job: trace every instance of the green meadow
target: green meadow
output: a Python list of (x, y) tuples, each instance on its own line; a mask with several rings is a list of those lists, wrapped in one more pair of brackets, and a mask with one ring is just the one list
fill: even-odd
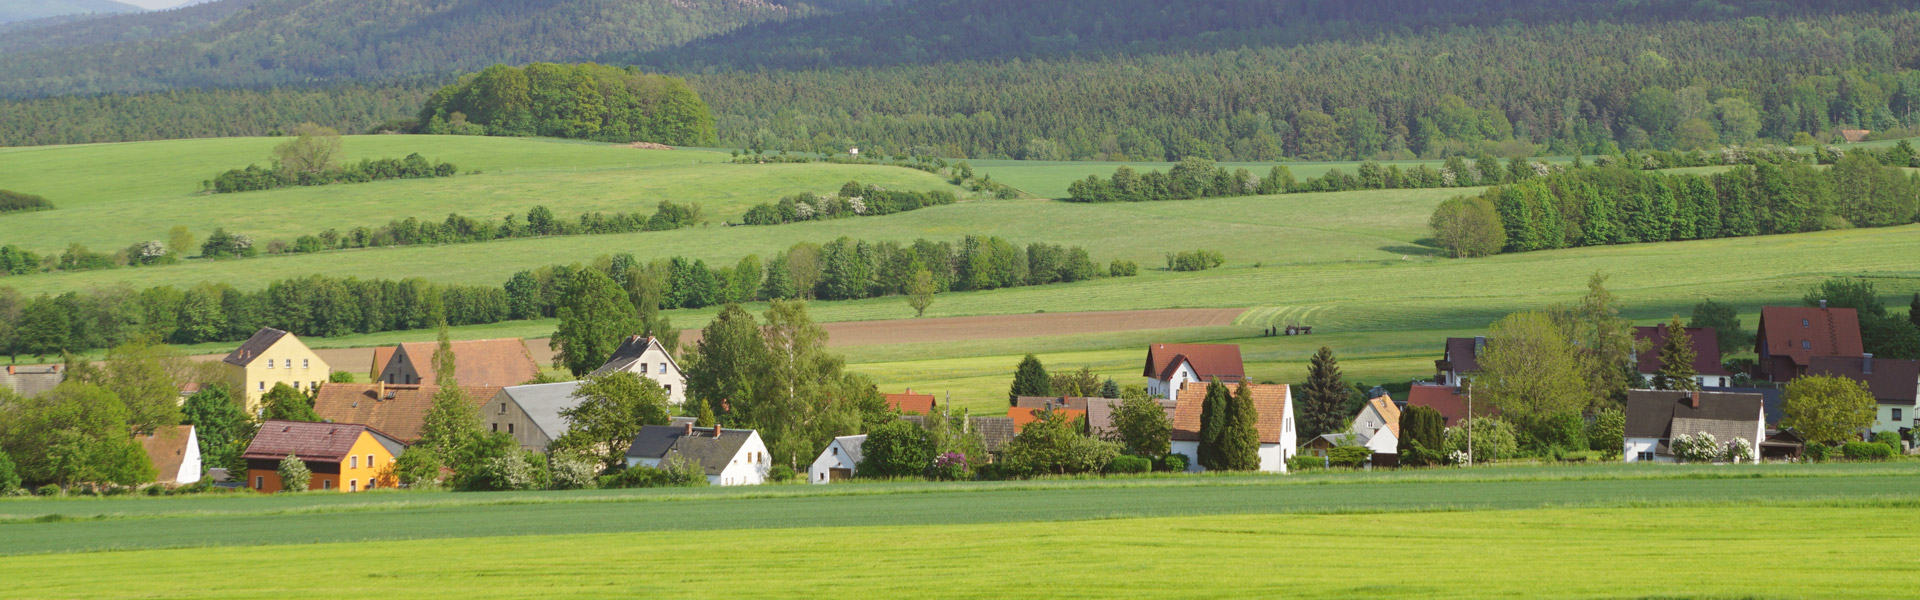
[[(1278, 475), (1193, 476), (964, 483), (865, 483), (812, 486), (464, 494), (438, 492), (0, 500), (0, 570), (11, 574), (4, 597), (335, 597), (403, 586), (416, 597), (551, 597), (640, 594), (772, 596), (1061, 597), (1113, 597), (1155, 589), (1186, 596), (1477, 597), (1914, 597), (1914, 563), (1897, 551), (1862, 552), (1860, 544), (1890, 550), (1920, 541), (1912, 528), (1895, 526), (1920, 503), (1913, 481), (1920, 463), (1735, 466), (1615, 465), (1454, 469)], [(259, 577), (261, 556), (286, 565), (327, 565)], [(1198, 577), (1198, 565), (1232, 570), (1234, 577)]]

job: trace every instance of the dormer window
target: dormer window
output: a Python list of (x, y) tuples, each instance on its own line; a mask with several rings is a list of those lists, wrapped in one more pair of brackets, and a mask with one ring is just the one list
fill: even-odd
[(1810, 321), (1807, 319), (1802, 319), (1802, 324), (1803, 328), (1811, 327), (1810, 326)]

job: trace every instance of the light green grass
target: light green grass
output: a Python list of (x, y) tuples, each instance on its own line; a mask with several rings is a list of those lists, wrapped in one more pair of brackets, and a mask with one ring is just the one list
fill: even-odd
[(652, 213), (660, 200), (700, 203), (713, 223), (735, 220), (752, 205), (803, 192), (831, 193), (851, 179), (895, 189), (960, 191), (934, 175), (909, 169), (864, 165), (737, 165), (715, 152), (639, 150), (606, 144), (539, 139), (439, 136), (349, 136), (344, 139), (345, 160), (403, 156), (411, 152), (456, 164), (463, 174), (449, 179), (404, 180), (294, 188), (233, 194), (201, 194), (200, 182), (231, 168), (270, 163), (270, 148), (285, 138), (224, 138), (75, 146), (0, 148), (0, 180), (9, 189), (46, 196), (58, 210), (7, 216), (8, 242), (41, 252), (59, 252), (75, 241), (97, 251), (114, 251), (140, 241), (165, 239), (169, 227), (183, 224), (203, 237), (218, 225), (254, 236), (260, 244), (334, 228), (374, 227), (409, 217), (438, 222), (451, 213), (493, 220), (543, 204), (565, 220), (589, 211)]
[[(1110, 177), (1119, 166), (1126, 166), (1140, 172), (1155, 170), (1165, 171), (1176, 163), (1169, 162), (1036, 161), (1006, 160), (969, 160), (975, 172), (1040, 197), (1063, 198), (1068, 195), (1067, 185), (1090, 175), (1102, 178)], [(1274, 166), (1284, 165), (1298, 179), (1318, 177), (1336, 168), (1350, 175), (1356, 172), (1361, 161), (1336, 161), (1332, 162), (1237, 162), (1217, 163), (1216, 166), (1232, 169), (1244, 168), (1257, 177), (1265, 177)], [(1445, 162), (1434, 160), (1409, 160), (1405, 161), (1384, 161), (1382, 165), (1395, 165), (1404, 170), (1422, 164), (1437, 169)]]

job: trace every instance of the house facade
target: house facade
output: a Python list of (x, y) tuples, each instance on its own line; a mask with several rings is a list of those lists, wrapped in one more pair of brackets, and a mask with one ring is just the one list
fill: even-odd
[[(1248, 384), (1257, 415), (1257, 427), (1259, 434), (1260, 471), (1286, 473), (1286, 461), (1297, 453), (1297, 429), (1294, 418), (1289, 386), (1282, 384)], [(1187, 456), (1189, 472), (1203, 471), (1198, 459), (1199, 434), (1202, 410), (1207, 387), (1206, 383), (1190, 383), (1179, 390), (1171, 434), (1171, 452)]]
[(866, 438), (864, 434), (860, 435), (836, 437), (811, 465), (808, 471), (808, 482), (814, 484), (824, 484), (852, 479), (857, 471), (857, 466), (862, 457), (861, 448)]
[[(425, 416), (442, 388), (435, 385), (389, 384), (382, 380), (371, 384), (345, 383), (324, 383), (314, 397), (314, 412), (324, 421), (336, 423), (354, 423), (366, 425), (391, 436), (405, 444), (413, 444), (419, 440)], [(474, 404), (474, 410), (485, 419), (482, 408), (495, 398), (502, 388), (493, 386), (463, 385), (461, 389), (468, 400)]]
[(1447, 338), (1444, 345), (1442, 358), (1435, 361), (1436, 375), (1434, 384), (1445, 386), (1460, 386), (1464, 377), (1479, 370), (1477, 359), (1479, 353), (1484, 350), (1487, 339), (1483, 336), (1468, 338)]
[(186, 485), (201, 481), (203, 468), (195, 427), (191, 425), (161, 426), (151, 433), (134, 435), (143, 447), (156, 470), (156, 482), (165, 485)]
[(1877, 418), (1870, 431), (1904, 433), (1910, 438), (1913, 430), (1920, 425), (1920, 403), (1920, 361), (1875, 358), (1872, 354), (1864, 354), (1860, 357), (1811, 357), (1805, 374), (1842, 377), (1865, 383), (1877, 402)]
[[(485, 386), (500, 387), (523, 384), (537, 377), (541, 371), (521, 338), (506, 338), (451, 342), (450, 346), (455, 356), (455, 378), (462, 386)], [(390, 384), (417, 385), (438, 385), (432, 361), (439, 344), (432, 342), (417, 342), (376, 349), (371, 374), (372, 380)]]
[[(1692, 363), (1696, 387), (1727, 387), (1731, 385), (1733, 373), (1724, 368), (1716, 330), (1708, 327), (1685, 327), (1695, 358)], [(1633, 355), (1636, 370), (1644, 377), (1653, 378), (1664, 366), (1659, 353), (1666, 342), (1668, 325), (1634, 327), (1635, 340), (1647, 343), (1647, 350)]]
[(698, 462), (704, 470), (710, 485), (721, 486), (757, 485), (764, 483), (771, 467), (766, 446), (755, 429), (696, 428), (691, 422), (678, 426), (644, 426), (632, 442), (626, 455), (628, 467), (640, 466), (657, 467), (670, 456), (678, 455)]
[(606, 363), (587, 376), (594, 377), (617, 371), (633, 372), (656, 382), (666, 390), (671, 404), (678, 406), (685, 402), (685, 376), (666, 347), (655, 338), (646, 336), (630, 336), (621, 343)]
[(1785, 383), (1805, 373), (1812, 359), (1817, 356), (1860, 358), (1865, 355), (1856, 310), (1848, 308), (1826, 308), (1823, 300), (1820, 307), (1763, 307), (1755, 344), (1757, 359), (1753, 376), (1756, 380)]
[(291, 333), (273, 328), (263, 328), (224, 358), (223, 364), (236, 388), (244, 392), (246, 411), (258, 415), (261, 397), (276, 385), (283, 383), (303, 392), (312, 393), (330, 378), (331, 370), (328, 364)]
[(1149, 346), (1143, 375), (1147, 380), (1148, 394), (1155, 397), (1173, 399), (1186, 384), (1197, 382), (1206, 383), (1216, 379), (1227, 384), (1238, 383), (1246, 377), (1239, 347), (1231, 344), (1155, 344)]
[(1388, 395), (1369, 399), (1356, 417), (1350, 430), (1365, 440), (1361, 443), (1377, 454), (1398, 454), (1399, 421), (1401, 412)]
[(1757, 457), (1768, 438), (1765, 423), (1763, 398), (1759, 394), (1686, 391), (1630, 390), (1627, 404), (1623, 458), (1627, 462), (1676, 462), (1670, 443), (1674, 436), (1710, 433), (1722, 444), (1739, 437), (1751, 444)]
[(488, 430), (508, 433), (526, 450), (545, 452), (549, 445), (568, 430), (569, 426), (560, 411), (579, 405), (580, 399), (573, 396), (582, 381), (512, 386), (502, 388), (481, 406), (481, 414)]
[(353, 492), (397, 485), (389, 468), (406, 446), (392, 437), (364, 425), (270, 420), (262, 424), (254, 439), (242, 456), (247, 462), (246, 487), (262, 493), (275, 493), (285, 488), (278, 474), (279, 463), (289, 455), (296, 456), (313, 473), (308, 489)]

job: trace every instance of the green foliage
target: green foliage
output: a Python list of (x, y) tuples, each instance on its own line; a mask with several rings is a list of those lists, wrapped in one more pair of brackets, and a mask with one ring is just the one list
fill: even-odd
[(286, 458), (282, 459), (278, 465), (277, 474), (282, 484), (282, 493), (295, 493), (309, 491), (312, 473), (305, 463), (293, 454), (289, 454)]
[(1904, 454), (1906, 449), (1899, 434), (1893, 431), (1879, 431), (1874, 434), (1871, 441), (1887, 445), (1895, 455)]
[(1618, 459), (1624, 451), (1624, 438), (1625, 414), (1620, 410), (1609, 408), (1598, 412), (1586, 429), (1586, 438), (1591, 449), (1602, 452), (1609, 460)]
[(1060, 396), (1083, 397), (1095, 396), (1101, 392), (1103, 387), (1098, 376), (1092, 372), (1090, 367), (1084, 366), (1077, 370), (1057, 373), (1049, 375), (1049, 388), (1052, 396)]
[(1146, 473), (1152, 469), (1152, 460), (1143, 456), (1129, 455), (1124, 454), (1115, 457), (1107, 466), (1107, 472), (1122, 474), (1133, 474)]
[(731, 401), (738, 422), (756, 429), (767, 440), (771, 462), (792, 467), (812, 458), (836, 436), (852, 434), (890, 419), (884, 398), (868, 378), (845, 372), (845, 358), (826, 350), (826, 331), (811, 320), (805, 302), (776, 300), (768, 307), (761, 332), (768, 356), (764, 366), (756, 369), (752, 396)]
[(1015, 477), (1025, 477), (1049, 474), (1101, 473), (1120, 453), (1118, 444), (1091, 439), (1079, 433), (1081, 425), (1078, 418), (1070, 418), (1057, 411), (1048, 410), (1039, 414), (1036, 420), (1026, 425), (1003, 449), (1002, 464), (1005, 473)]
[(895, 420), (870, 430), (865, 441), (861, 446), (862, 458), (856, 469), (861, 477), (883, 478), (922, 476), (933, 462), (936, 450), (934, 441), (922, 427), (906, 420)]
[(1358, 468), (1367, 464), (1372, 460), (1373, 450), (1363, 446), (1343, 446), (1331, 449), (1328, 456), (1331, 466), (1353, 468)]
[(1518, 440), (1521, 448), (1536, 455), (1557, 456), (1562, 453), (1586, 451), (1590, 446), (1586, 438), (1587, 422), (1577, 410), (1547, 415), (1530, 427), (1521, 427), (1517, 429)]
[(260, 398), (261, 420), (282, 420), (312, 422), (321, 421), (314, 410), (311, 398), (284, 383), (277, 383)]
[(771, 359), (755, 318), (737, 304), (728, 303), (702, 331), (702, 337), (696, 347), (697, 359), (686, 369), (688, 397), (703, 403), (702, 415), (709, 413), (720, 414), (729, 398), (750, 398), (757, 368)]
[(1221, 252), (1214, 250), (1204, 250), (1185, 251), (1167, 254), (1167, 269), (1171, 271), (1201, 271), (1219, 267), (1224, 264), (1224, 258)]
[(1295, 396), (1299, 406), (1295, 414), (1301, 439), (1311, 439), (1320, 435), (1344, 431), (1352, 414), (1346, 411), (1353, 393), (1342, 377), (1338, 361), (1330, 347), (1322, 346), (1309, 361), (1307, 382), (1299, 386), (1300, 392)]
[(0, 214), (55, 209), (54, 205), (43, 197), (36, 195), (20, 193), (8, 190), (0, 189)]
[(1118, 441), (1130, 453), (1140, 456), (1153, 457), (1165, 455), (1170, 449), (1171, 421), (1158, 401), (1142, 396), (1128, 397), (1116, 407), (1112, 416), (1114, 438), (1108, 441)]
[(14, 463), (5, 451), (0, 451), (0, 496), (11, 495), (22, 489), (22, 480), (18, 473)]
[(434, 163), (416, 153), (403, 158), (363, 159), (357, 163), (340, 166), (328, 165), (312, 171), (297, 170), (284, 165), (274, 168), (261, 168), (254, 164), (242, 169), (231, 169), (221, 173), (206, 182), (206, 189), (216, 193), (231, 193), (268, 190), (294, 186), (313, 186), (404, 179), (450, 177), (458, 173), (457, 166), (446, 162)]
[(1807, 307), (1820, 306), (1823, 300), (1828, 307), (1857, 309), (1864, 351), (1883, 358), (1904, 359), (1920, 359), (1920, 328), (1913, 325), (1910, 314), (1907, 319), (1889, 312), (1882, 302), (1872, 281), (1866, 279), (1846, 278), (1833, 278), (1810, 288), (1802, 300)]
[(1517, 456), (1519, 452), (1517, 434), (1512, 424), (1494, 417), (1474, 417), (1465, 422), (1445, 430), (1446, 437), (1443, 453), (1447, 456), (1467, 452), (1469, 448), (1469, 434), (1471, 434), (1471, 449), (1474, 462), (1484, 462)]
[(775, 483), (785, 483), (793, 481), (797, 476), (796, 472), (792, 467), (785, 465), (775, 465), (770, 468), (766, 479), (770, 482)]
[(1226, 404), (1225, 429), (1221, 434), (1217, 451), (1221, 460), (1219, 470), (1252, 471), (1260, 469), (1261, 459), (1259, 455), (1260, 441), (1257, 409), (1253, 402), (1248, 384), (1242, 380)]
[(1199, 438), (1196, 451), (1197, 462), (1201, 467), (1211, 470), (1224, 469), (1227, 461), (1222, 452), (1223, 441), (1228, 433), (1232, 397), (1227, 388), (1216, 378), (1208, 384), (1202, 404)]
[(705, 102), (682, 79), (593, 64), (532, 63), (522, 68), (498, 64), (462, 78), (459, 83), (437, 90), (421, 108), (418, 118), (423, 133), (467, 133), (458, 124), (469, 122), (484, 127), (484, 134), (502, 136), (540, 136), (625, 142), (638, 140), (677, 145), (708, 145), (715, 141), (714, 120)]
[(433, 448), (426, 446), (418, 446), (405, 450), (396, 460), (394, 467), (395, 476), (402, 485), (417, 489), (433, 487), (439, 483), (444, 462), (441, 457)]
[(1038, 358), (1032, 354), (1027, 354), (1018, 364), (1008, 396), (1010, 406), (1017, 403), (1017, 398), (1022, 396), (1037, 397), (1054, 396), (1050, 378)]
[(465, 491), (524, 491), (548, 488), (551, 480), (546, 471), (546, 458), (535, 452), (522, 452), (517, 450), (493, 457), (461, 477), (460, 490)]
[(598, 487), (611, 489), (622, 488), (679, 487), (703, 487), (709, 485), (703, 467), (696, 461), (676, 453), (667, 455), (658, 468), (639, 465), (629, 467), (612, 474), (600, 477)]
[(1736, 309), (1732, 306), (1710, 300), (1694, 305), (1691, 318), (1687, 324), (1688, 327), (1704, 327), (1714, 329), (1720, 350), (1724, 354), (1732, 354), (1752, 349), (1754, 335), (1743, 329)]
[(1842, 455), (1849, 460), (1886, 460), (1892, 458), (1894, 452), (1892, 448), (1884, 444), (1873, 442), (1850, 441), (1841, 446), (1840, 450)]
[(914, 272), (913, 279), (908, 285), (907, 292), (909, 306), (914, 309), (916, 317), (923, 317), (926, 309), (931, 306), (936, 291), (931, 273), (923, 268)]
[(1873, 425), (1877, 411), (1877, 403), (1866, 383), (1842, 377), (1808, 375), (1796, 378), (1785, 386), (1782, 396), (1782, 412), (1781, 427), (1794, 429), (1809, 445), (1826, 445), (1854, 439), (1858, 432)]
[(232, 397), (224, 383), (206, 386), (186, 399), (180, 409), (184, 423), (194, 426), (203, 466), (207, 468), (228, 468), (230, 473), (245, 473), (245, 460), (240, 456), (251, 441), (257, 427), (247, 415), (241, 402)]
[(1699, 374), (1692, 365), (1697, 356), (1693, 346), (1691, 337), (1676, 314), (1664, 328), (1666, 336), (1657, 353), (1663, 364), (1653, 377), (1654, 388), (1661, 390), (1699, 390), (1698, 381), (1694, 378)]
[(1590, 397), (1580, 357), (1575, 355), (1572, 344), (1550, 317), (1541, 313), (1515, 313), (1494, 324), (1490, 329), (1486, 347), (1478, 359), (1483, 374), (1474, 380), (1475, 390), (1484, 399), (1500, 409), (1502, 416), (1517, 426), (1523, 439), (1548, 437), (1546, 430), (1554, 417), (1579, 411), (1587, 405)]
[(566, 368), (577, 377), (598, 369), (626, 337), (641, 333), (641, 325), (627, 296), (606, 274), (594, 269), (580, 269), (568, 280), (557, 307), (559, 326), (549, 343), (556, 352), (553, 365)]
[(624, 464), (627, 449), (642, 427), (649, 425), (667, 425), (671, 419), (667, 392), (658, 383), (629, 371), (618, 371), (585, 380), (575, 391), (573, 396), (580, 399), (578, 404), (561, 410), (560, 414), (569, 424), (568, 432), (553, 442), (556, 448), (578, 452), (595, 458), (608, 470)]
[(569, 452), (556, 452), (547, 455), (548, 467), (551, 483), (551, 489), (560, 490), (587, 489), (597, 485), (596, 477), (599, 463), (591, 457)]
[(1182, 454), (1168, 454), (1161, 458), (1160, 462), (1162, 470), (1178, 473), (1186, 471), (1188, 464), (1188, 460), (1186, 456)]
[(1444, 458), (1441, 453), (1445, 447), (1445, 418), (1433, 408), (1422, 406), (1410, 406), (1401, 412), (1399, 425), (1400, 431), (1397, 450), (1400, 455), (1400, 464), (1407, 466), (1428, 466), (1440, 464)]
[(1506, 232), (1493, 204), (1483, 197), (1457, 197), (1446, 201), (1436, 208), (1429, 220), (1429, 226), (1438, 245), (1455, 258), (1469, 258), (1498, 254), (1507, 244)]

